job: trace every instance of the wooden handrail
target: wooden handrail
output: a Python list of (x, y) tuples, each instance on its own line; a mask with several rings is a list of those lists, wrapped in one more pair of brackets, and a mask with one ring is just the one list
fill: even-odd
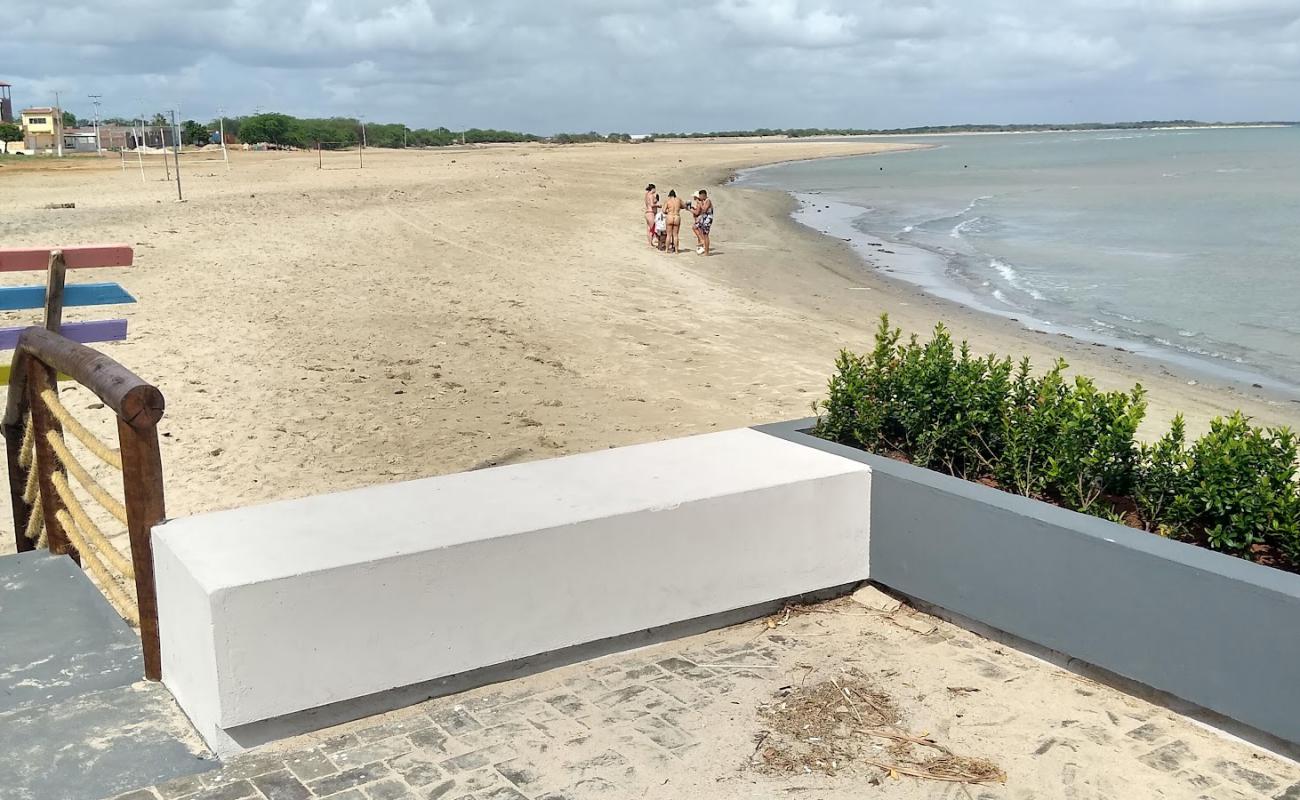
[[(26, 536), (27, 523), (38, 505), (41, 510), (51, 552), (67, 554), (80, 563), (79, 555), (67, 538), (58, 516), (72, 500), (61, 500), (53, 487), (52, 471), (64, 469), (48, 443), (48, 433), (63, 434), (52, 410), (62, 408), (57, 403), (35, 400), (54, 386), (54, 378), (59, 372), (91, 390), (117, 415), (123, 487), (146, 679), (160, 680), (161, 659), (151, 537), (152, 528), (165, 520), (163, 478), (157, 428), (166, 404), (161, 392), (107, 356), (41, 327), (24, 329), (15, 348), (2, 431), (6, 441), (16, 545), (19, 552), (36, 547)], [(30, 410), (34, 431), (35, 463), (23, 466), (23, 441)], [(36, 467), (40, 503), (29, 503), (25, 497), (30, 470)]]
[(24, 405), (27, 394), (27, 361), (33, 358), (89, 389), (132, 428), (143, 429), (156, 425), (163, 415), (165, 402), (161, 392), (107, 356), (53, 332), (34, 326), (23, 331), (14, 352), (6, 409), (2, 424), (6, 429), (21, 425), (27, 409)]

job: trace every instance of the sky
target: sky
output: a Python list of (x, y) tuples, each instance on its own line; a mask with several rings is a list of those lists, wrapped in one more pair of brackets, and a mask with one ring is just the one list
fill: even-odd
[(889, 127), (976, 122), (1066, 122), (1152, 119), (1249, 120), (1300, 119), (1300, 2), (1294, 0), (701, 0), (673, 3), (633, 0), (405, 0), (63, 0), (58, 3), (21, 3), (8, 6), (0, 41), (16, 107), (52, 104), (57, 90), (64, 107), (87, 119), (93, 113), (88, 95), (101, 95), (103, 116), (133, 116), (177, 107), (181, 118), (213, 119), (222, 108), (229, 116), (277, 110), (300, 116), (349, 116), (421, 127), (487, 127), (540, 133), (595, 130), (636, 133), (782, 127)]

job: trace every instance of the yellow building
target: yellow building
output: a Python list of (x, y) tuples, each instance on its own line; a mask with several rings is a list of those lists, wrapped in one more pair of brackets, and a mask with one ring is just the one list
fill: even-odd
[(37, 153), (55, 151), (57, 147), (61, 123), (61, 110), (51, 107), (33, 107), (21, 111), (21, 122), (24, 133), (24, 146), (27, 151)]

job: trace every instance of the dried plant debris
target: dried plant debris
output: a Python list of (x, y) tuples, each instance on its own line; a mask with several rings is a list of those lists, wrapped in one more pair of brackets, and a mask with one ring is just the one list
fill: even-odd
[(992, 761), (958, 755), (935, 740), (905, 731), (903, 716), (892, 697), (876, 688), (855, 668), (821, 681), (803, 686), (784, 686), (778, 689), (772, 701), (759, 709), (766, 728), (755, 737), (756, 746), (750, 762), (759, 768), (772, 773), (837, 775), (864, 766), (878, 769), (895, 778), (906, 776), (932, 780), (967, 783), (1004, 782), (1005, 773)]

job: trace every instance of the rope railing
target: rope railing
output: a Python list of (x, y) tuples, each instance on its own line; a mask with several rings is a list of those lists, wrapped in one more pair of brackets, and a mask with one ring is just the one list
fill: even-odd
[(40, 398), (54, 417), (66, 431), (71, 433), (91, 452), (107, 464), (119, 470), (123, 468), (120, 452), (109, 447), (77, 420), (60, 401), (53, 389), (47, 387), (41, 391)]
[[(17, 548), (21, 552), (39, 547), (70, 556), (86, 570), (122, 618), (140, 630), (147, 679), (161, 678), (156, 592), (154, 586), (151, 529), (164, 520), (163, 486), (156, 425), (163, 412), (162, 394), (107, 357), (45, 329), (29, 328), (22, 333), (16, 346), (3, 425), (7, 446)], [(60, 399), (55, 376), (64, 374), (94, 393), (116, 415), (119, 448), (112, 447), (73, 415)], [(114, 545), (114, 525), (124, 526), (129, 549), (125, 552)], [(108, 468), (121, 477), (121, 500), (104, 477)]]

